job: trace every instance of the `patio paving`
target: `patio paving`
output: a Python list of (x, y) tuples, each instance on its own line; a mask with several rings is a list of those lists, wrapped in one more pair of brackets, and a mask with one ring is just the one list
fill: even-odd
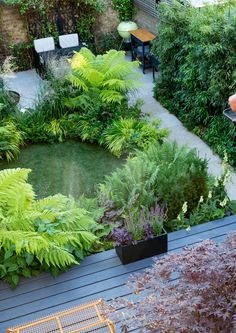
[(23, 111), (28, 108), (33, 108), (37, 102), (38, 100), (39, 94), (42, 88), (43, 84), (43, 82), (36, 72), (34, 68), (30, 70), (24, 71), (22, 72), (12, 73), (5, 75), (4, 80), (5, 84), (8, 89), (13, 90), (19, 93), (21, 97), (19, 105), (22, 110)]
[[(151, 119), (156, 119), (158, 118), (162, 120), (162, 127), (170, 129), (168, 140), (175, 141), (180, 145), (186, 144), (191, 148), (196, 148), (201, 157), (205, 157), (208, 161), (209, 172), (215, 176), (219, 176), (222, 172), (222, 162), (218, 155), (214, 153), (208, 145), (196, 135), (188, 131), (178, 119), (153, 98), (153, 87), (152, 72), (149, 68), (144, 76), (140, 68), (140, 79), (144, 85), (139, 90), (137, 94), (131, 95), (131, 101), (140, 98), (144, 100), (144, 104), (142, 108), (143, 112), (150, 114)], [(37, 101), (40, 90), (42, 88), (43, 82), (37, 74), (35, 70), (27, 70), (29, 71), (15, 73), (11, 74), (6, 77), (6, 82), (9, 88), (18, 92), (21, 94), (20, 107), (23, 109), (33, 107)], [(231, 181), (226, 186), (227, 192), (231, 200), (236, 200), (236, 174), (232, 169), (231, 176)], [(126, 59), (131, 59), (128, 55)]]

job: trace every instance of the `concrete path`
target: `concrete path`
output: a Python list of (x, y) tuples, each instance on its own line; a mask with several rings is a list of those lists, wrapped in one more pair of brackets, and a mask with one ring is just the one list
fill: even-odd
[[(149, 70), (147, 70), (145, 75), (141, 75), (141, 81), (143, 82), (144, 86), (140, 88), (138, 93), (138, 97), (144, 100), (144, 104), (142, 108), (143, 112), (150, 114), (151, 119), (161, 119), (162, 122), (161, 127), (168, 128), (170, 132), (168, 140), (172, 141), (176, 141), (180, 145), (187, 145), (191, 148), (196, 148), (200, 156), (208, 160), (208, 167), (211, 174), (215, 176), (219, 176), (222, 172), (222, 162), (218, 155), (215, 154), (207, 144), (194, 134), (188, 131), (178, 119), (153, 98), (153, 87), (152, 72)], [(236, 173), (232, 171), (231, 174), (231, 181), (227, 183), (226, 188), (228, 194), (231, 200), (236, 200)]]
[(4, 81), (7, 88), (8, 89), (13, 90), (19, 93), (21, 97), (20, 96), (20, 100), (19, 105), (22, 110), (23, 111), (28, 108), (33, 108), (37, 102), (38, 100), (39, 95), (42, 88), (43, 82), (34, 69), (26, 71), (21, 72), (13, 73), (11, 73), (4, 76)]
[[(198, 151), (201, 157), (207, 158), (209, 167), (209, 171), (212, 175), (217, 176), (221, 174), (222, 172), (221, 160), (218, 155), (214, 154), (210, 147), (197, 136), (187, 130), (179, 120), (175, 116), (171, 114), (156, 101), (153, 97), (153, 83), (151, 70), (147, 70), (147, 74), (143, 75), (140, 69), (140, 79), (143, 83), (143, 86), (139, 89), (138, 93), (131, 97), (131, 102), (139, 98), (145, 100), (142, 109), (144, 113), (149, 113), (152, 119), (158, 118), (162, 120), (162, 127), (170, 129), (170, 134), (167, 140), (175, 141), (180, 145), (186, 144), (191, 148), (196, 148)], [(22, 109), (33, 107), (37, 101), (43, 82), (34, 69), (29, 71), (14, 73), (7, 76), (6, 79), (7, 86), (11, 89), (19, 92), (21, 96), (20, 105)], [(236, 172), (231, 172), (231, 181), (226, 186), (228, 195), (232, 199), (236, 200)]]

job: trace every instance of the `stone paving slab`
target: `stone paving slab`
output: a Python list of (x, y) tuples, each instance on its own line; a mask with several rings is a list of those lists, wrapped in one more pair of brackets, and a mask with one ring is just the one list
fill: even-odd
[(32, 70), (22, 71), (24, 72), (11, 73), (4, 76), (4, 81), (7, 88), (8, 89), (13, 90), (19, 93), (21, 97), (20, 100), (19, 105), (21, 109), (33, 108), (37, 102), (40, 91), (41, 90), (43, 85), (43, 81), (38, 75), (35, 70), (36, 69), (30, 69)]

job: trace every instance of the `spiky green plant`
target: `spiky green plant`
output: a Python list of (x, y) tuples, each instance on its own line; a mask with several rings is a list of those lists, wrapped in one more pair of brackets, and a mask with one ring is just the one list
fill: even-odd
[(23, 143), (24, 133), (18, 130), (16, 126), (11, 122), (8, 122), (0, 126), (0, 159), (4, 159), (5, 158), (9, 161), (15, 158), (19, 152), (20, 151), (20, 147)]
[(163, 138), (167, 136), (168, 132), (166, 129), (159, 129), (160, 121), (149, 123), (145, 120), (127, 119), (122, 118), (114, 121), (113, 124), (104, 131), (101, 138), (100, 143), (105, 145), (113, 154), (119, 157), (124, 153), (128, 153), (133, 151), (137, 149), (145, 149), (148, 145), (157, 141), (162, 142)]
[(90, 231), (96, 229), (96, 223), (89, 215), (86, 210), (79, 207), (72, 197), (68, 198), (60, 194), (40, 200), (35, 200), (35, 194), (31, 185), (26, 182), (30, 169), (7, 169), (0, 172), (0, 278), (9, 282), (12, 286), (16, 286), (19, 281), (19, 277), (23, 275), (28, 277), (37, 273), (43, 270), (54, 272), (65, 268), (76, 263), (92, 250), (94, 245), (99, 239)]
[(134, 69), (138, 67), (138, 62), (130, 62), (125, 59), (125, 52), (121, 51), (111, 50), (105, 54), (96, 56), (87, 48), (82, 48), (71, 60), (72, 74), (67, 77), (74, 87), (78, 89), (78, 95), (73, 98), (69, 98), (66, 102), (67, 106), (76, 108), (80, 107), (81, 97), (85, 94), (95, 94), (97, 100), (98, 99), (105, 104), (114, 103), (122, 104), (121, 103), (127, 95), (127, 93), (138, 88), (139, 84), (135, 78), (137, 74)]

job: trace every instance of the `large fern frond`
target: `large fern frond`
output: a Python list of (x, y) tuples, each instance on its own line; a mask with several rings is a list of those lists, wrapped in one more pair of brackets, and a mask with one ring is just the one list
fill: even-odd
[(31, 202), (34, 198), (35, 194), (31, 185), (26, 182), (28, 177), (28, 174), (32, 171), (29, 169), (22, 169), (19, 168), (15, 169), (7, 169), (0, 171), (0, 207), (4, 208), (5, 215), (7, 216), (19, 214), (23, 212), (29, 207)]
[(116, 103), (121, 104), (122, 100), (125, 98), (120, 92), (112, 90), (104, 90), (106, 89), (100, 91), (101, 100), (105, 103)]

